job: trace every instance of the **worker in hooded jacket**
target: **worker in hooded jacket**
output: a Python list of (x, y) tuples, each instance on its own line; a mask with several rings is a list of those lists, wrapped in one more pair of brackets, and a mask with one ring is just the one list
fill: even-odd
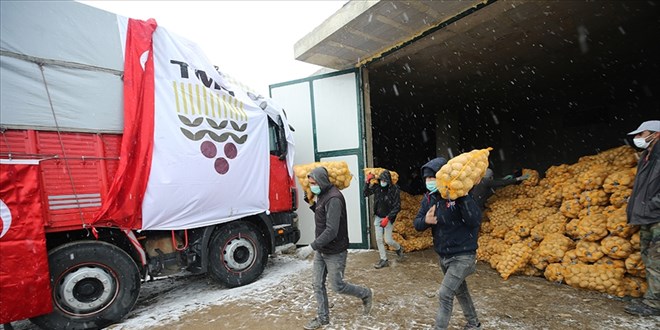
[(636, 147), (643, 150), (639, 160), (633, 188), (626, 208), (628, 224), (640, 226), (640, 246), (642, 260), (645, 266), (648, 287), (642, 299), (633, 301), (625, 307), (625, 311), (631, 314), (643, 316), (660, 316), (660, 147), (657, 143), (660, 139), (660, 120), (651, 120), (642, 123), (639, 128), (627, 134), (633, 136), (633, 142)]
[(373, 291), (369, 288), (353, 284), (344, 280), (344, 274), (347, 258), (347, 250), (349, 246), (347, 208), (344, 197), (340, 190), (330, 182), (327, 170), (323, 167), (316, 167), (308, 176), (311, 191), (316, 196), (316, 201), (311, 203), (310, 209), (314, 212), (315, 228), (315, 240), (307, 246), (300, 248), (297, 252), (297, 256), (304, 259), (315, 250), (312, 274), (312, 285), (317, 304), (317, 316), (306, 324), (303, 328), (308, 330), (321, 328), (330, 323), (328, 297), (326, 287), (326, 279), (327, 277), (332, 289), (337, 293), (356, 297), (362, 301), (364, 315), (368, 315), (372, 307), (373, 297)]
[(414, 220), (415, 229), (422, 232), (430, 227), (432, 231), (434, 249), (439, 256), (441, 270), (444, 274), (440, 288), (438, 292), (440, 305), (435, 318), (435, 329), (447, 329), (453, 309), (453, 302), (456, 297), (467, 321), (465, 329), (482, 329), (472, 300), (465, 279), (476, 271), (476, 258), (477, 242), (482, 213), (480, 208), (470, 194), (454, 200), (443, 199), (437, 189), (435, 175), (447, 161), (443, 157), (438, 157), (425, 164), (421, 169), (427, 188), (418, 213)]
[(374, 194), (374, 228), (380, 259), (374, 266), (377, 269), (389, 266), (389, 264), (384, 243), (396, 249), (396, 254), (400, 260), (403, 256), (403, 249), (400, 244), (394, 241), (392, 234), (395, 220), (401, 208), (400, 195), (399, 187), (392, 183), (391, 174), (388, 170), (384, 170), (379, 176), (377, 184), (370, 184), (375, 175), (371, 173), (367, 176), (363, 193), (365, 198)]

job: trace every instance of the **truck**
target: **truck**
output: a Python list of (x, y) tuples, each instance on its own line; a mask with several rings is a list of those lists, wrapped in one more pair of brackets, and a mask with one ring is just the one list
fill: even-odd
[(225, 74), (207, 59), (197, 45), (157, 25), (155, 20), (139, 21), (74, 2), (1, 2), (0, 193), (0, 324), (28, 318), (43, 329), (103, 328), (124, 318), (136, 304), (143, 281), (179, 273), (205, 274), (229, 288), (257, 281), (273, 252), (294, 246), (300, 237), (296, 213), (298, 197), (292, 174), (295, 141), (283, 108)]

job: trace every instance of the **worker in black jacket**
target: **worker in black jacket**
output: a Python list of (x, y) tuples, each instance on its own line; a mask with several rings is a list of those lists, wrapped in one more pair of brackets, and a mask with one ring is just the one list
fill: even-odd
[(636, 147), (643, 149), (638, 163), (637, 172), (627, 207), (628, 224), (640, 226), (640, 244), (642, 260), (646, 268), (646, 276), (648, 287), (643, 299), (633, 302), (625, 307), (625, 311), (631, 314), (646, 316), (660, 316), (660, 310), (660, 146), (656, 145), (660, 138), (660, 119), (643, 122), (638, 129), (627, 134), (634, 135), (633, 141)]
[(434, 249), (439, 256), (441, 269), (444, 274), (439, 292), (440, 305), (435, 318), (435, 329), (447, 329), (452, 312), (454, 298), (457, 298), (467, 322), (465, 329), (482, 329), (465, 280), (470, 275), (476, 271), (476, 259), (477, 241), (481, 220), (482, 213), (480, 208), (469, 194), (454, 200), (443, 199), (437, 189), (435, 174), (447, 161), (441, 156), (430, 161), (422, 167), (422, 176), (425, 180), (428, 191), (422, 200), (420, 209), (414, 221), (414, 227), (419, 231), (424, 231), (430, 227), (432, 231)]
[(392, 182), (391, 174), (388, 170), (384, 170), (380, 175), (378, 179), (378, 184), (372, 184), (370, 183), (375, 176), (371, 173), (367, 176), (363, 193), (365, 198), (374, 194), (374, 228), (380, 259), (374, 266), (377, 269), (389, 266), (384, 242), (395, 248), (399, 259), (403, 258), (403, 249), (400, 244), (394, 241), (392, 234), (394, 222), (401, 207), (400, 198), (400, 188)]

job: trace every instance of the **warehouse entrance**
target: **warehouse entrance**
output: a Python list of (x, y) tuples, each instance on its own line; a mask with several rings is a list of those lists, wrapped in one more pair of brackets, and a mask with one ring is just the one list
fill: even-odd
[(627, 132), (637, 127), (641, 121), (659, 118), (660, 70), (656, 59), (660, 58), (660, 44), (655, 40), (660, 33), (660, 4), (646, 1), (624, 2), (618, 1), (580, 2), (571, 1), (518, 3), (497, 1), (467, 15), (454, 19), (410, 42), (399, 46), (364, 66), (369, 78), (370, 122), (365, 126), (371, 130), (374, 166), (395, 169), (401, 176), (404, 191), (410, 173), (435, 156), (451, 157), (476, 148), (493, 147), (490, 159), (496, 175), (505, 175), (520, 167), (531, 168), (542, 172), (552, 165), (575, 162), (580, 157), (624, 144)]
[[(298, 80), (271, 85), (271, 95), (285, 110), (290, 123), (296, 129), (293, 133), (296, 142), (294, 161), (295, 165), (302, 165), (317, 162), (345, 162), (353, 176), (350, 180), (350, 185), (342, 191), (346, 202), (350, 248), (367, 248), (369, 245), (367, 229), (367, 206), (362, 194), (362, 184), (364, 177), (362, 170), (365, 166), (362, 127), (362, 98), (359, 92), (360, 78), (356, 69), (305, 78)], [(299, 226), (301, 233), (301, 238), (298, 244), (308, 244), (314, 241), (314, 214), (307, 209), (307, 203), (303, 201), (304, 193), (298, 183)]]

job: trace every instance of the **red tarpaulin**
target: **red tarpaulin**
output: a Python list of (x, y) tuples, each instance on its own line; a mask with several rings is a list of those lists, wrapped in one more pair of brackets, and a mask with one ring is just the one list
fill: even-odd
[(120, 227), (127, 229), (138, 229), (142, 227), (140, 220), (143, 199), (151, 165), (153, 145), (154, 113), (154, 80), (153, 47), (152, 35), (157, 27), (156, 21), (152, 19), (145, 21), (129, 19), (127, 32), (124, 73), (124, 126), (119, 165), (107, 197), (103, 202), (102, 208), (96, 216), (95, 222), (110, 220)]
[(0, 162), (0, 216), (1, 220), (0, 235), (0, 324), (44, 314), (51, 312), (52, 308), (49, 269), (45, 238), (44, 219), (41, 201), (41, 191), (39, 187), (39, 168), (38, 164), (12, 163)]

